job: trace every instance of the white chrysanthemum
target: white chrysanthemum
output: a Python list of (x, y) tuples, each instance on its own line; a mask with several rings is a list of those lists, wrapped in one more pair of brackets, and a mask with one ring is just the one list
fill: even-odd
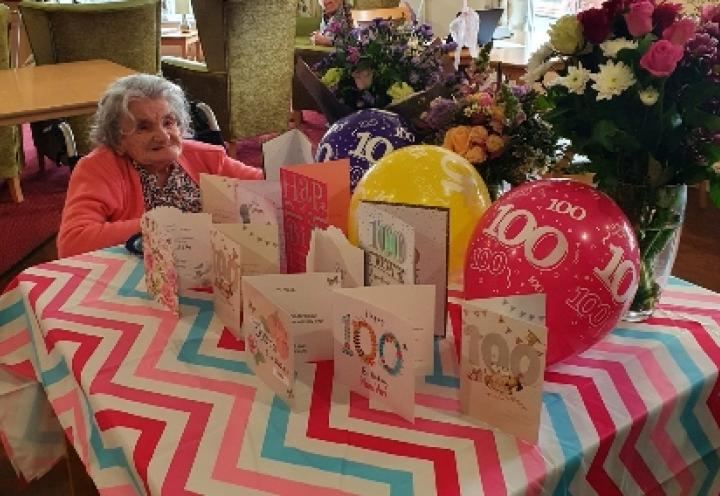
[(711, 166), (714, 173), (720, 176), (720, 161), (717, 161)]
[(567, 88), (570, 93), (574, 93), (579, 95), (583, 95), (587, 84), (591, 76), (591, 72), (583, 67), (580, 63), (578, 67), (572, 66), (568, 68), (568, 72), (567, 76), (559, 78), (554, 81), (554, 84), (558, 84)]
[(621, 62), (616, 63), (610, 60), (605, 64), (599, 64), (600, 72), (589, 76), (595, 82), (592, 86), (598, 93), (596, 100), (609, 100), (615, 96), (619, 95), (635, 84), (636, 80), (632, 71), (628, 66)]
[(649, 106), (654, 105), (657, 101), (659, 97), (659, 91), (651, 86), (646, 88), (639, 91), (638, 92), (640, 99), (644, 105)]
[(611, 58), (615, 58), (620, 50), (629, 48), (631, 49), (635, 49), (639, 46), (637, 41), (628, 40), (623, 38), (618, 39), (608, 40), (604, 42), (599, 45), (603, 52), (604, 56)]
[(533, 53), (528, 61), (528, 65), (526, 73), (522, 79), (529, 84), (539, 80), (553, 66), (554, 62), (547, 60), (553, 55), (554, 50), (550, 42), (547, 42), (542, 45)]

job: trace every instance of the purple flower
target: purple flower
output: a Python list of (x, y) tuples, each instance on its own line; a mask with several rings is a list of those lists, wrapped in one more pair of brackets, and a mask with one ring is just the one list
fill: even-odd
[(360, 52), (358, 48), (356, 47), (349, 47), (347, 51), (347, 60), (352, 64), (357, 64), (360, 59)]
[(409, 76), (409, 83), (412, 85), (414, 85), (418, 83), (420, 79), (420, 77), (417, 72), (411, 72)]
[(423, 119), (430, 128), (437, 129), (442, 129), (452, 123), (457, 109), (456, 103), (452, 100), (439, 97), (431, 102), (430, 107), (423, 115)]

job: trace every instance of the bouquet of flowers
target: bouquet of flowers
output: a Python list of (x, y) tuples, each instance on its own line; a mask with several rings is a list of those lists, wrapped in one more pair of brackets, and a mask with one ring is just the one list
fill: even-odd
[[(527, 79), (534, 81), (544, 77), (550, 111), (546, 116), (561, 136), (570, 140), (572, 149), (590, 160), (583, 165), (584, 170), (595, 174), (595, 182), (618, 202), (633, 224), (640, 243), (642, 262), (639, 289), (631, 309), (649, 314), (657, 301), (663, 281), (670, 267), (660, 269), (657, 264), (661, 259), (672, 263), (685, 201), (685, 185), (709, 179), (713, 201), (720, 206), (720, 21), (720, 5), (702, 7), (698, 17), (683, 16), (681, 4), (648, 0), (606, 0), (601, 7), (560, 18), (549, 31), (550, 40), (531, 57)], [(558, 69), (558, 76), (553, 79), (547, 72)]]
[(337, 33), (334, 42), (335, 50), (321, 61), (314, 69), (318, 76), (340, 103), (352, 110), (367, 108), (382, 108), (405, 99), (417, 92), (425, 91), (446, 80), (446, 74), (443, 68), (443, 56), (448, 47), (433, 41), (433, 34), (430, 26), (422, 24), (410, 25), (399, 25), (378, 19), (366, 27), (354, 29), (345, 33)]
[(552, 128), (543, 118), (543, 108), (539, 93), (528, 86), (499, 80), (495, 72), (489, 66), (489, 53), (492, 45), (486, 45), (468, 69), (450, 98), (439, 97), (432, 101), (430, 107), (421, 117), (425, 125), (431, 132), (429, 141), (433, 141), (463, 156), (474, 165), (490, 188), (491, 196), (495, 196), (494, 188), (504, 182), (516, 185), (539, 176), (555, 158), (558, 140)]

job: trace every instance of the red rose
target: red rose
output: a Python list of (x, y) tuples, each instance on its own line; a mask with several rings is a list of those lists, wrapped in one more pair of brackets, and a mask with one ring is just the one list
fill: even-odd
[(667, 40), (678, 46), (684, 47), (689, 40), (694, 37), (697, 27), (694, 21), (688, 18), (684, 18), (676, 22), (667, 28), (662, 33), (662, 37)]
[(654, 8), (653, 4), (647, 0), (643, 0), (632, 4), (631, 4), (628, 12), (624, 14), (629, 33), (634, 37), (640, 37), (652, 31), (652, 19)]
[(659, 40), (651, 45), (650, 49), (640, 58), (640, 66), (656, 77), (666, 77), (673, 73), (678, 63), (683, 58), (684, 49), (674, 44), (667, 40)]
[(608, 19), (613, 19), (616, 15), (624, 12), (627, 6), (626, 0), (607, 0), (602, 3), (602, 9), (607, 13)]
[(605, 10), (597, 8), (593, 8), (580, 12), (577, 16), (583, 28), (583, 34), (586, 40), (594, 44), (599, 44), (606, 40), (610, 32), (610, 18)]
[(674, 22), (677, 17), (682, 10), (682, 5), (676, 3), (666, 2), (657, 6), (652, 15), (652, 20), (654, 27), (654, 31), (659, 35)]

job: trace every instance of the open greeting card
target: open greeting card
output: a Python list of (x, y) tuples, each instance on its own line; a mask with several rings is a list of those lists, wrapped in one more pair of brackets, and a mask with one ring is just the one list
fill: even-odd
[(463, 302), (463, 312), (460, 376), (460, 390), (461, 410), (466, 414), (482, 421), (491, 426), (535, 444), (538, 439), (547, 344), (547, 330), (545, 324), (545, 295), (538, 294), (473, 300)]
[(447, 277), (449, 222), (449, 210), (446, 208), (404, 204), (362, 201), (357, 210), (359, 246), (366, 250), (366, 281), (368, 285), (395, 284), (433, 284), (436, 289), (434, 334), (445, 335), (447, 312)]
[(340, 275), (335, 273), (309, 273), (290, 275), (280, 274), (242, 277), (243, 307), (243, 331), (248, 351), (251, 355), (250, 366), (266, 383), (286, 400), (291, 400), (292, 383), (294, 379), (293, 363), (331, 359), (333, 355), (331, 323), (331, 315), (328, 303), (331, 297), (331, 289), (340, 287)]
[(141, 219), (141, 225), (143, 240), (146, 285), (148, 292), (155, 300), (171, 309), (174, 313), (179, 314), (178, 293), (193, 287), (210, 285), (212, 265), (210, 238), (211, 217), (207, 214), (199, 213), (185, 213), (173, 207), (159, 207), (146, 212)]
[(415, 389), (416, 378), (429, 372), (432, 368), (433, 331), (435, 287), (431, 285), (396, 285), (341, 289), (335, 290), (333, 301), (334, 377), (354, 391), (368, 398), (380, 400), (406, 419), (414, 421)]
[(364, 286), (365, 261), (365, 251), (351, 244), (341, 230), (333, 226), (329, 226), (325, 230), (317, 228), (312, 231), (309, 250), (306, 265), (307, 272), (335, 272), (341, 274), (342, 287), (347, 288)]
[(246, 275), (275, 274), (280, 273), (280, 255), (278, 226), (274, 224), (251, 224), (214, 224), (211, 229), (211, 242), (213, 261), (213, 295), (215, 312), (228, 328), (239, 333), (242, 320), (242, 305), (241, 278)]
[(309, 164), (314, 162), (312, 151), (312, 145), (308, 137), (303, 133), (296, 129), (292, 129), (262, 144), (265, 176), (268, 181), (280, 181), (280, 175), (279, 171), (281, 167), (286, 166), (302, 164)]
[(317, 227), (325, 228), (332, 224), (347, 233), (347, 220), (350, 197), (349, 182), (349, 159), (328, 162), (282, 167), (280, 171), (287, 265), (287, 273), (300, 273), (306, 271), (306, 259), (309, 249), (312, 230)]

